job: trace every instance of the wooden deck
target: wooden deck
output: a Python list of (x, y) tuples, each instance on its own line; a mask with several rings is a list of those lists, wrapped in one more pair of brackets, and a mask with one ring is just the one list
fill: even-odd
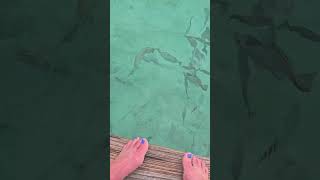
[[(182, 166), (182, 159), (184, 152), (182, 152), (159, 146), (153, 145), (149, 145), (149, 149), (146, 155), (143, 165), (140, 167), (133, 173), (125, 179), (132, 180), (159, 180), (157, 179), (166, 180), (175, 180), (182, 179), (182, 175), (183, 171)], [(129, 140), (129, 139), (119, 137), (115, 136), (110, 136), (110, 158), (113, 159), (119, 154), (122, 148)], [(207, 166), (209, 169), (209, 177), (210, 175), (210, 161), (208, 158), (197, 156), (205, 161)]]

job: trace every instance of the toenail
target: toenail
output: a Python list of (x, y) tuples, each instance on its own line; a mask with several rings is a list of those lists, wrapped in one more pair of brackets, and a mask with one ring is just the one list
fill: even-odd
[(188, 154), (187, 155), (188, 158), (192, 158), (192, 154), (190, 153)]
[(143, 137), (141, 140), (141, 144), (144, 144), (145, 141)]

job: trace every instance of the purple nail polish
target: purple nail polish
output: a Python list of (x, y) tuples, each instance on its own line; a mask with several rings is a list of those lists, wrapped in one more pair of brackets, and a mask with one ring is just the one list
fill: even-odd
[(145, 140), (144, 142), (144, 138), (141, 139), (141, 144), (144, 144)]
[(192, 158), (192, 154), (190, 153), (188, 154), (187, 155), (188, 158)]

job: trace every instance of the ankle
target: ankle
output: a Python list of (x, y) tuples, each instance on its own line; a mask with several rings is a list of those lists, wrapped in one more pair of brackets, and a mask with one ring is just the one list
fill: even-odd
[(124, 167), (123, 166), (121, 163), (118, 162), (120, 161), (114, 160), (113, 161), (110, 165), (110, 180), (123, 180), (124, 178), (123, 173), (122, 171)]

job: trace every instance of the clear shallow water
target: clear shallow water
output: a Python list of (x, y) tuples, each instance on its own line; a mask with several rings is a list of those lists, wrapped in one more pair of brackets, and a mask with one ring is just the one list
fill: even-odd
[[(193, 17), (188, 35), (198, 37), (203, 33), (206, 27), (210, 27), (209, 18), (205, 25), (206, 13), (205, 8), (209, 9), (209, 0), (196, 1), (168, 0), (159, 1), (141, 0), (119, 1), (112, 0), (111, 5), (111, 22), (110, 26), (111, 56), (111, 73), (110, 77), (111, 99), (110, 111), (111, 115), (111, 134), (132, 138), (138, 136), (147, 137), (151, 144), (156, 144), (184, 151), (188, 151), (205, 156), (209, 156), (210, 148), (210, 86), (209, 76), (198, 71), (197, 76), (201, 83), (202, 88), (195, 83), (188, 81), (187, 94), (184, 73), (193, 73), (181, 66), (188, 66), (193, 50), (185, 35), (191, 17)], [(145, 47), (159, 48), (161, 52), (166, 52), (175, 57), (181, 64), (165, 60), (157, 50), (146, 55), (135, 70), (133, 74), (128, 77), (134, 66), (134, 58)], [(207, 55), (202, 51), (203, 45), (198, 43), (197, 47), (203, 55), (203, 59), (194, 61), (194, 66), (210, 72), (210, 47), (207, 47)]]

